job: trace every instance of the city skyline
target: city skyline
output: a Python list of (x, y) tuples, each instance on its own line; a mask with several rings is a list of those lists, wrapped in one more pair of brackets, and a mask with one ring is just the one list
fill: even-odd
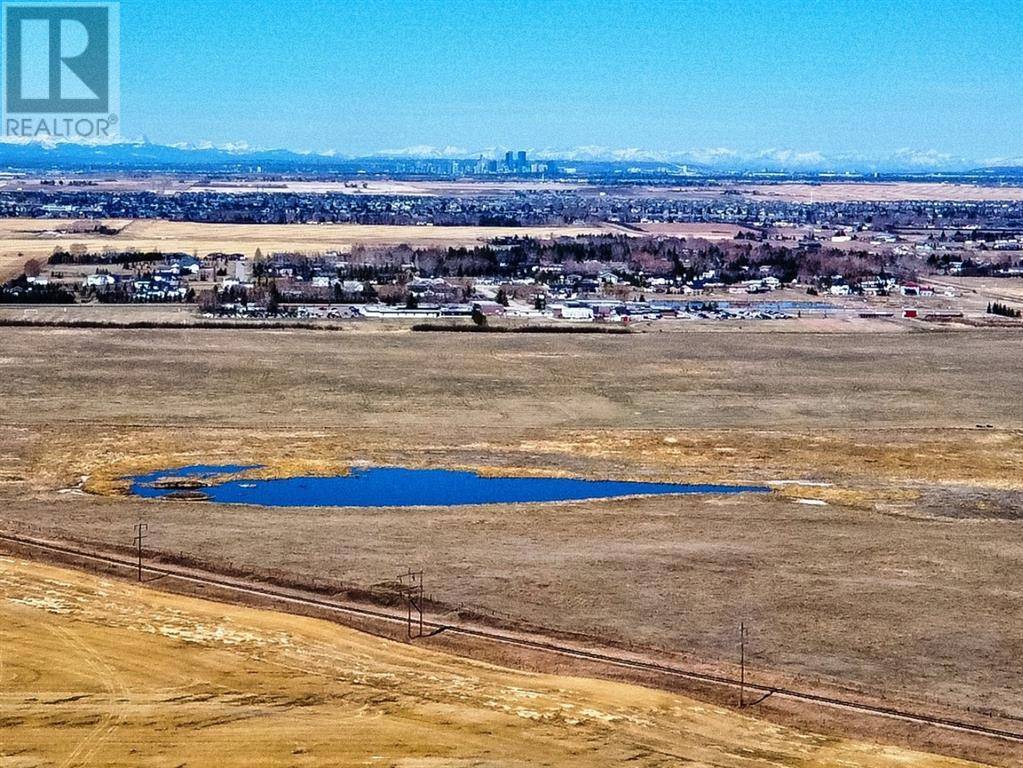
[[(417, 146), (364, 153), (298, 151), (284, 147), (253, 147), (242, 141), (219, 144), (209, 142), (162, 144), (144, 137), (101, 141), (62, 139), (28, 140), (22, 137), (0, 137), (0, 162), (11, 168), (39, 165), (105, 167), (111, 164), (142, 167), (186, 165), (263, 164), (328, 168), (341, 167), (359, 161), (412, 161), (433, 165), (432, 172), (482, 174), (515, 172), (544, 173), (547, 169), (606, 164), (626, 169), (630, 166), (661, 169), (674, 174), (752, 172), (846, 174), (900, 174), (965, 173), (982, 169), (1005, 169), (1016, 174), (1023, 165), (1023, 157), (970, 158), (929, 151), (901, 150), (887, 154), (801, 152), (783, 149), (743, 152), (721, 147), (683, 151), (665, 151), (591, 146), (561, 149), (509, 149), (502, 146), (481, 148)], [(508, 161), (509, 151), (516, 155), (516, 161)]]

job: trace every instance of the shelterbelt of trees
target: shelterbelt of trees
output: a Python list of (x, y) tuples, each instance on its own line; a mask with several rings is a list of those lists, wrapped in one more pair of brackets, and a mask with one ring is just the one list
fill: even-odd
[[(344, 258), (338, 276), (352, 279), (385, 282), (409, 270), (426, 277), (509, 277), (532, 276), (549, 283), (563, 273), (595, 276), (605, 271), (627, 278), (631, 276), (664, 277), (685, 281), (697, 279), (712, 269), (722, 283), (738, 282), (751, 276), (770, 274), (785, 282), (841, 274), (850, 279), (889, 273), (903, 275), (912, 272), (918, 263), (865, 250), (803, 249), (742, 238), (726, 242), (658, 236), (599, 235), (548, 240), (525, 237), (505, 238), (474, 247), (354, 246), (347, 255), (282, 252), (265, 256), (258, 250), (253, 272), (256, 279), (272, 276), (277, 269), (287, 266), (289, 274), (306, 279)], [(190, 254), (108, 249), (95, 253), (80, 246), (57, 247), (48, 260), (49, 265), (118, 265), (128, 268), (172, 261)], [(230, 259), (230, 253), (205, 254), (207, 259)]]
[[(729, 284), (755, 276), (773, 275), (783, 282), (807, 280), (838, 274), (851, 278), (912, 273), (917, 263), (870, 251), (823, 248), (813, 251), (746, 239), (723, 242), (660, 236), (593, 235), (549, 240), (516, 237), (499, 239), (484, 245), (468, 247), (355, 246), (346, 257), (339, 276), (383, 282), (410, 270), (423, 277), (534, 277), (540, 282), (556, 282), (563, 273), (594, 277), (608, 271), (622, 278), (660, 277), (685, 281), (697, 280), (712, 270), (716, 280)], [(286, 265), (292, 274), (307, 278), (328, 260), (315, 254), (272, 254), (254, 267), (258, 278)]]

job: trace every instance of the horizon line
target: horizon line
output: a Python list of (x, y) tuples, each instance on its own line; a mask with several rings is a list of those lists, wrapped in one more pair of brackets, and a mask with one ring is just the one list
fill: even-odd
[(315, 150), (300, 148), (254, 146), (245, 141), (218, 143), (210, 141), (165, 143), (151, 141), (144, 135), (140, 137), (113, 137), (101, 140), (46, 136), (38, 137), (0, 137), (0, 160), (6, 150), (16, 149), (50, 151), (74, 148), (101, 151), (105, 148), (139, 149), (149, 148), (180, 152), (217, 152), (239, 157), (278, 154), (324, 161), (350, 162), (363, 160), (458, 161), (498, 160), (509, 151), (526, 152), (530, 162), (568, 163), (664, 164), (678, 166), (684, 172), (688, 166), (713, 170), (809, 173), (961, 173), (975, 170), (1023, 167), (1023, 153), (990, 158), (968, 158), (932, 149), (922, 150), (905, 147), (879, 153), (851, 151), (831, 152), (773, 147), (754, 150), (741, 150), (723, 146), (677, 150), (658, 150), (635, 147), (616, 148), (599, 145), (584, 145), (568, 148), (542, 148), (498, 145), (473, 149), (449, 144), (442, 147), (426, 144), (361, 152), (340, 152), (335, 149)]

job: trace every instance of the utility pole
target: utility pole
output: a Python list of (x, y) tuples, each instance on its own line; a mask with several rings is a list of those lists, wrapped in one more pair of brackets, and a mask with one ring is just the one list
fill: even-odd
[(142, 571), (142, 562), (143, 540), (147, 535), (148, 525), (141, 521), (134, 526), (135, 536), (135, 541), (137, 545), (137, 576), (138, 582), (142, 582), (143, 578)]
[[(424, 600), (424, 574), (422, 570), (414, 573), (409, 567), (406, 572), (398, 576), (399, 592), (405, 599), (407, 608), (407, 635), (410, 640), (424, 636), (424, 620), (423, 616)], [(413, 628), (416, 621), (418, 622), (418, 631), (414, 632)]]
[(742, 708), (745, 706), (744, 698), (745, 680), (745, 644), (747, 632), (744, 622), (740, 622), (740, 698), (739, 707)]

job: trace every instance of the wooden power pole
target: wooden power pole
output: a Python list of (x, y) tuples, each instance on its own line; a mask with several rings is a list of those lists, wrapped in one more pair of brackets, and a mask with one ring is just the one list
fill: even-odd
[(406, 573), (399, 575), (399, 591), (406, 601), (407, 609), (407, 635), (410, 640), (424, 636), (424, 620), (423, 616), (424, 600), (424, 574), (422, 570), (414, 573), (409, 567)]
[(742, 708), (745, 706), (744, 696), (745, 682), (745, 646), (747, 631), (744, 622), (740, 622), (740, 698), (739, 707)]
[(148, 525), (141, 521), (134, 526), (135, 536), (135, 542), (137, 546), (137, 578), (138, 582), (142, 582), (143, 578), (142, 555), (143, 557), (143, 540), (147, 535)]

